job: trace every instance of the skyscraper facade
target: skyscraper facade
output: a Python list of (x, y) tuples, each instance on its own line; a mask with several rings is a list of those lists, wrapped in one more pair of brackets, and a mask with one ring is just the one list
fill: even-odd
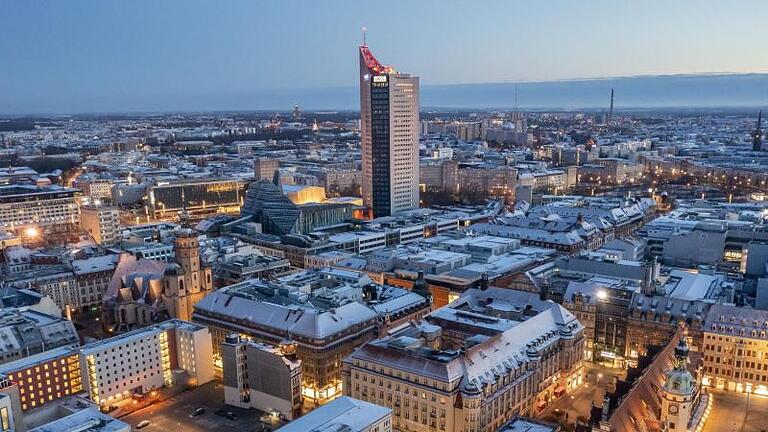
[(360, 45), (360, 57), (361, 140), (363, 167), (363, 201), (365, 206), (373, 211), (374, 216), (387, 216), (403, 211), (419, 208), (419, 144), (418, 140), (419, 118), (419, 78), (410, 75), (398, 73), (393, 67), (381, 65), (366, 45)]

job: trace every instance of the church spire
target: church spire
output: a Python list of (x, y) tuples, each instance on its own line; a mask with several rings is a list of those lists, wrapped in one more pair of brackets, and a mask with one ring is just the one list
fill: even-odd
[(190, 217), (189, 213), (187, 209), (185, 194), (184, 188), (182, 187), (181, 193), (182, 209), (179, 215), (180, 222), (181, 228), (190, 228)]
[(678, 344), (675, 348), (675, 368), (679, 370), (686, 370), (689, 359), (689, 348), (687, 344), (686, 337), (684, 334), (680, 339)]

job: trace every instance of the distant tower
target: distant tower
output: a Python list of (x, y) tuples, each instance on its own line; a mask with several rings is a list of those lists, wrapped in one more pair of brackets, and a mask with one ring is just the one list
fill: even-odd
[(514, 110), (517, 112), (519, 110), (518, 101), (518, 88), (516, 84), (514, 90), (515, 90), (514, 97)]
[(762, 133), (761, 128), (762, 112), (760, 109), (759, 113), (756, 127), (753, 138), (753, 151), (762, 151)]
[(295, 105), (293, 109), (293, 111), (292, 116), (293, 120), (297, 120), (301, 118), (301, 113), (299, 105)]
[(609, 110), (607, 118), (607, 123), (611, 123), (612, 119), (614, 104), (614, 89), (611, 89), (610, 104)]
[(661, 390), (661, 399), (662, 405), (661, 416), (662, 430), (666, 432), (687, 432), (693, 410), (694, 398), (696, 391), (696, 383), (692, 375), (687, 369), (689, 348), (683, 335), (675, 349), (675, 366), (667, 372), (665, 382)]

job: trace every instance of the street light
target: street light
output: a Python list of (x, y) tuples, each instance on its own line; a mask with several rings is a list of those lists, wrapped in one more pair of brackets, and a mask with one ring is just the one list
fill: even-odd
[(29, 238), (29, 239), (33, 239), (38, 237), (40, 233), (37, 227), (32, 226), (27, 228), (26, 228), (24, 232), (25, 236)]

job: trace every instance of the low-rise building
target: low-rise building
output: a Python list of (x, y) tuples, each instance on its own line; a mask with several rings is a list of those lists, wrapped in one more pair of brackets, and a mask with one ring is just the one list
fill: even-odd
[(80, 296), (76, 279), (75, 274), (70, 270), (61, 266), (52, 266), (51, 268), (35, 270), (15, 275), (6, 279), (10, 285), (19, 288), (25, 288), (37, 291), (46, 296), (52, 299), (55, 304), (63, 311), (71, 310), (75, 311), (79, 310), (80, 304)]
[(290, 264), (288, 260), (284, 258), (263, 255), (254, 253), (249, 255), (238, 255), (223, 261), (216, 264), (213, 273), (215, 286), (222, 287), (238, 283), (252, 278), (263, 279), (270, 279), (288, 272), (290, 268)]
[(342, 396), (312, 411), (277, 430), (277, 432), (301, 432), (314, 431), (337, 432), (392, 432), (392, 410), (384, 407), (353, 398)]
[(96, 307), (100, 306), (103, 297), (106, 292), (116, 267), (119, 255), (105, 255), (101, 256), (71, 261), (76, 283), (78, 298), (77, 306), (81, 312), (86, 312)]
[(62, 418), (35, 428), (28, 432), (70, 432), (77, 431), (100, 432), (131, 432), (131, 427), (129, 424), (105, 414), (94, 408), (87, 408)]
[(0, 338), (3, 342), (0, 346), (0, 365), (56, 348), (63, 347), (75, 348), (79, 346), (79, 338), (76, 330), (72, 322), (62, 318), (31, 310), (20, 310), (12, 308), (0, 311)]

